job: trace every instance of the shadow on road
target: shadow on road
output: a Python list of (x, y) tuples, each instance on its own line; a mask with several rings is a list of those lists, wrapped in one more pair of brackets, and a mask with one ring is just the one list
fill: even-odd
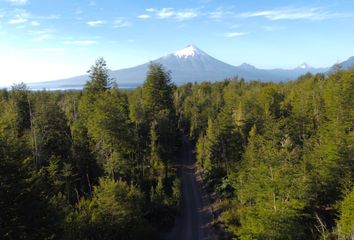
[(212, 239), (212, 217), (209, 200), (207, 194), (202, 188), (201, 177), (200, 173), (196, 170), (195, 160), (192, 152), (193, 148), (187, 136), (182, 136), (182, 146), (181, 150), (180, 163), (178, 167), (181, 183), (182, 200), (181, 205), (181, 214), (176, 219), (175, 226), (169, 233), (163, 234), (162, 239), (165, 240), (201, 240)]

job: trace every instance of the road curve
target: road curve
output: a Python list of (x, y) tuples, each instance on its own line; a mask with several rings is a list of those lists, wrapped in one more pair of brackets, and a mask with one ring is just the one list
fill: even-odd
[(202, 189), (200, 173), (196, 169), (195, 161), (192, 153), (193, 147), (189, 140), (186, 136), (183, 136), (179, 170), (179, 173), (181, 181), (181, 190), (182, 194), (181, 211), (180, 215), (176, 218), (175, 225), (171, 232), (167, 233), (162, 236), (162, 240), (202, 240), (213, 239), (212, 234), (212, 229), (211, 225), (212, 221), (212, 215), (210, 209), (210, 205), (208, 197), (205, 191)]

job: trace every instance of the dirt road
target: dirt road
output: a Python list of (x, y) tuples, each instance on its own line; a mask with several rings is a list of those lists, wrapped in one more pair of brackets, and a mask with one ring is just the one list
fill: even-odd
[(182, 141), (183, 141), (181, 152), (181, 156), (179, 169), (180, 173), (182, 194), (181, 213), (177, 218), (174, 227), (170, 233), (165, 234), (162, 237), (163, 240), (201, 240), (212, 239), (212, 229), (211, 224), (212, 220), (212, 216), (209, 205), (210, 206), (208, 198), (204, 190), (202, 189), (200, 173), (196, 171), (195, 162), (192, 152), (192, 146), (187, 137), (183, 137)]

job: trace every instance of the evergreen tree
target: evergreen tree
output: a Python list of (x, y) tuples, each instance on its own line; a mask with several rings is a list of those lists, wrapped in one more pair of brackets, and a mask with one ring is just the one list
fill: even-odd
[(174, 86), (171, 80), (170, 73), (165, 71), (162, 65), (152, 63), (149, 68), (146, 79), (143, 86), (143, 106), (147, 117), (150, 121), (154, 120), (158, 120), (161, 114), (163, 115), (165, 114), (169, 117), (174, 118), (175, 112), (173, 102), (173, 92)]
[(112, 87), (113, 81), (109, 76), (109, 75), (106, 62), (103, 58), (98, 58), (95, 63), (88, 71), (90, 80), (86, 83), (85, 90), (89, 93), (91, 94), (95, 94), (106, 91)]
[(168, 171), (168, 165), (173, 159), (174, 154), (176, 150), (176, 141), (177, 133), (176, 128), (177, 126), (174, 106), (173, 101), (173, 94), (174, 86), (171, 82), (170, 74), (164, 70), (162, 66), (158, 64), (151, 64), (147, 76), (146, 80), (144, 83), (142, 91), (143, 95), (143, 108), (150, 127), (150, 137), (147, 136), (150, 140), (151, 162), (157, 167), (161, 165), (157, 162), (160, 160), (164, 163), (164, 171), (165, 177), (167, 177)]
[(23, 83), (16, 85), (12, 86), (11, 95), (11, 100), (13, 101), (16, 108), (17, 120), (17, 130), (19, 135), (23, 134), (25, 130), (29, 130), (31, 126), (31, 110), (32, 112), (31, 106), (29, 89), (27, 87), (24, 83)]

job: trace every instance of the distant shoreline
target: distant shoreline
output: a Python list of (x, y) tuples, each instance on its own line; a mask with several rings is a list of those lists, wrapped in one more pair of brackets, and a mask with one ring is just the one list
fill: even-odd
[[(36, 84), (26, 84), (31, 91), (82, 91), (84, 87), (84, 85), (65, 85), (56, 87), (52, 87), (43, 85), (40, 85), (36, 86)], [(132, 90), (142, 85), (140, 84), (125, 84), (127, 85), (121, 84), (123, 85), (118, 85), (118, 88), (124, 90)], [(11, 86), (2, 86), (0, 89), (2, 89), (11, 90)]]

